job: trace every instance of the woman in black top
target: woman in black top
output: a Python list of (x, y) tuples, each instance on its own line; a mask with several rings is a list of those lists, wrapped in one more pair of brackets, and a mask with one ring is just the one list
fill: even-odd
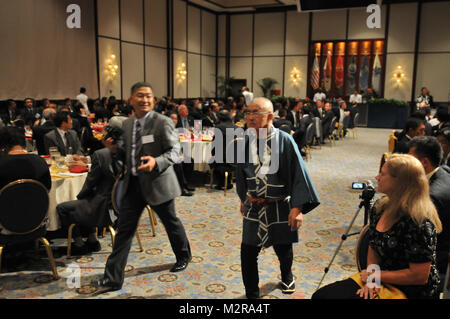
[[(378, 183), (378, 191), (388, 195), (376, 203), (371, 215), (371, 223), (368, 231), (369, 245), (367, 265), (378, 265), (380, 270), (378, 277), (382, 285), (389, 285), (398, 289), (409, 299), (423, 299), (438, 298), (437, 288), (439, 283), (439, 278), (436, 266), (436, 249), (437, 233), (441, 232), (442, 226), (434, 206), (429, 196), (429, 187), (425, 172), (420, 162), (410, 155), (396, 154), (390, 156), (377, 177)], [(320, 289), (313, 294), (312, 299), (362, 298), (369, 299), (375, 298), (379, 290), (371, 287), (367, 283), (369, 272), (365, 269), (360, 272), (361, 287), (352, 277), (348, 279), (331, 284)]]

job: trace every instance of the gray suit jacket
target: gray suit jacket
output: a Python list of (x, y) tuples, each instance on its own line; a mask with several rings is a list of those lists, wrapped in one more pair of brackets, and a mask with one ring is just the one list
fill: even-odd
[[(180, 148), (179, 137), (174, 127), (173, 121), (169, 118), (153, 111), (148, 115), (141, 133), (141, 137), (154, 136), (143, 142), (141, 147), (135, 151), (140, 156), (151, 156), (155, 158), (157, 164), (154, 170), (150, 173), (137, 170), (139, 180), (141, 188), (142, 194), (147, 203), (151, 205), (159, 205), (169, 201), (181, 195), (181, 190), (174, 170), (173, 165), (180, 158)], [(133, 130), (134, 122), (136, 118), (134, 116), (123, 122), (123, 129), (124, 133), (117, 145), (119, 149), (119, 156), (123, 158), (127, 168), (124, 178), (123, 193), (125, 195), (127, 191), (131, 174), (132, 163), (131, 158)]]
[[(62, 139), (60, 135), (55, 128), (55, 129), (51, 131), (44, 136), (44, 142), (45, 154), (49, 154), (49, 147), (57, 147), (59, 151), (62, 156), (67, 156), (66, 148)], [(71, 140), (67, 141), (73, 150), (73, 154), (83, 155), (81, 144), (76, 132), (72, 130), (66, 131), (70, 134)]]

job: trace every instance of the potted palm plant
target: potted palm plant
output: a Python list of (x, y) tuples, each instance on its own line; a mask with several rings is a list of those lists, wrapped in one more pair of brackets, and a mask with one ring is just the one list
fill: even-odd
[(266, 77), (257, 82), (258, 85), (261, 89), (263, 93), (264, 97), (270, 98), (271, 92), (271, 91), (276, 84), (278, 84), (277, 80), (274, 79), (269, 77)]
[(232, 82), (236, 79), (233, 77), (226, 78), (225, 76), (218, 76), (216, 77), (217, 83), (217, 95), (223, 97), (228, 96), (232, 90)]

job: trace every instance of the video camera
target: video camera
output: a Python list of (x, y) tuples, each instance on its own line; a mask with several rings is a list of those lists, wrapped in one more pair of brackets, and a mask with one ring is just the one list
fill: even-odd
[(372, 183), (371, 181), (367, 181), (367, 183), (359, 182), (353, 182), (352, 185), (352, 189), (357, 190), (361, 190), (363, 191), (359, 198), (363, 199), (366, 203), (370, 203), (370, 202), (373, 198), (376, 192), (375, 188)]
[(112, 138), (113, 140), (113, 144), (116, 144), (117, 142), (120, 138), (123, 133), (123, 130), (117, 127), (107, 126), (104, 129), (106, 132), (104, 139)]

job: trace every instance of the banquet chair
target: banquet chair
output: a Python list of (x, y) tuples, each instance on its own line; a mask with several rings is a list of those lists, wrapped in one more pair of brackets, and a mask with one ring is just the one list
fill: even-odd
[(336, 144), (334, 136), (334, 132), (336, 127), (337, 120), (336, 117), (333, 117), (332, 122), (331, 120), (328, 136), (328, 138), (330, 142), (330, 146), (333, 146), (333, 144)]
[(36, 248), (39, 248), (39, 241), (45, 246), (46, 251), (55, 280), (60, 278), (57, 271), (56, 266), (51, 247), (48, 241), (45, 237), (46, 229), (47, 213), (49, 205), (49, 199), (48, 190), (40, 182), (30, 179), (22, 179), (9, 183), (0, 190), (0, 205), (1, 209), (0, 216), (0, 223), (2, 230), (0, 237), (0, 267), (1, 265), (1, 256), (3, 248), (11, 244), (18, 244), (35, 240)]
[(396, 147), (398, 139), (397, 136), (398, 133), (394, 130), (393, 130), (389, 136), (388, 143), (388, 151), (391, 153), (393, 153)]
[(353, 120), (354, 124), (354, 125), (352, 129), (348, 129), (352, 131), (353, 138), (357, 138), (357, 127), (359, 120), (359, 112), (355, 114), (354, 121)]
[(346, 136), (346, 134), (344, 134), (347, 129), (348, 131), (348, 128), (350, 120), (350, 115), (346, 115), (343, 120), (343, 126), (341, 131), (340, 132), (340, 137), (345, 138)]
[(305, 134), (305, 147), (304, 145), (306, 156), (307, 161), (309, 156), (309, 159), (312, 159), (311, 150), (311, 146), (313, 143), (315, 137), (314, 134), (314, 123), (310, 123), (307, 128)]
[(364, 226), (360, 233), (357, 243), (355, 251), (355, 254), (356, 264), (359, 272), (367, 268), (367, 261), (369, 246), (369, 240), (368, 235), (369, 225), (365, 225), (367, 226)]

